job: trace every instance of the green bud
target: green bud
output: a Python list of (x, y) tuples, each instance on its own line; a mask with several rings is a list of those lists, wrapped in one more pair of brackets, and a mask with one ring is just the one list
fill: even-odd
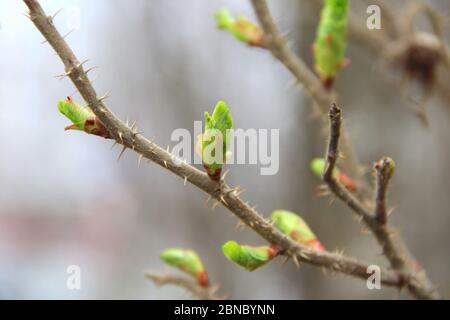
[(296, 241), (304, 245), (310, 246), (320, 251), (324, 251), (325, 250), (318, 240), (316, 236), (302, 218), (298, 215), (292, 212), (284, 210), (277, 210), (272, 212), (272, 220), (276, 228)]
[[(356, 191), (357, 187), (357, 185), (355, 181), (347, 175), (339, 170), (336, 166), (334, 169), (333, 176), (343, 185), (350, 191), (352, 192)], [(325, 167), (326, 164), (324, 159), (322, 158), (314, 158), (310, 163), (310, 167), (312, 172), (317, 175), (317, 176), (322, 177)]]
[(392, 178), (393, 175), (395, 170), (395, 163), (393, 159), (389, 157), (387, 157), (383, 160), (387, 163), (388, 167), (388, 175), (389, 179)]
[(249, 271), (252, 271), (260, 267), (268, 262), (274, 258), (278, 254), (274, 248), (268, 246), (252, 247), (254, 246), (241, 245), (234, 241), (228, 241), (222, 246), (222, 250), (224, 254), (230, 261), (234, 262)]
[(230, 131), (233, 127), (233, 120), (227, 104), (223, 101), (219, 101), (216, 105), (212, 115), (205, 111), (205, 128), (202, 137), (202, 160), (209, 176), (216, 180), (220, 180), (220, 172), (222, 167), (226, 160), (227, 152), (228, 154), (231, 135)]
[(195, 251), (188, 249), (170, 248), (172, 249), (167, 249), (160, 254), (160, 258), (169, 265), (177, 268), (196, 278), (201, 286), (206, 286), (208, 283), (208, 279), (206, 271), (201, 260)]
[(219, 29), (227, 30), (231, 34), (240, 41), (252, 46), (257, 46), (264, 47), (264, 34), (260, 27), (253, 23), (243, 16), (238, 16), (235, 20), (231, 15), (228, 9), (223, 9), (218, 11), (214, 15), (217, 25)]
[(313, 173), (320, 177), (322, 177), (323, 174), (325, 169), (325, 160), (322, 158), (314, 158), (310, 163), (310, 167)]
[(321, 13), (319, 25), (317, 30), (316, 39), (314, 45), (315, 68), (325, 87), (330, 88), (338, 71), (345, 65), (345, 55), (347, 40), (347, 22), (348, 0), (325, 0)]
[(109, 133), (104, 125), (92, 111), (90, 108), (84, 107), (80, 105), (74, 101), (69, 97), (67, 97), (66, 100), (60, 100), (58, 103), (58, 110), (70, 120), (73, 121), (71, 125), (65, 127), (65, 130), (78, 130), (83, 131), (89, 134), (97, 135), (106, 138), (111, 138)]

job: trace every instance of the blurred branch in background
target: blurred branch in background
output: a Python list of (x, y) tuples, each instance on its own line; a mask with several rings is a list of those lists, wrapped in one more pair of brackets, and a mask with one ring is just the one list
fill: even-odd
[[(328, 111), (330, 104), (337, 100), (337, 94), (325, 89), (318, 78), (314, 74), (307, 66), (289, 47), (284, 37), (273, 20), (265, 0), (252, 0), (252, 5), (266, 35), (266, 45), (276, 59), (285, 65), (288, 70), (292, 73), (299, 85), (303, 86), (308, 94), (313, 100), (319, 111), (322, 116), (321, 119), (324, 119)], [(345, 129), (343, 129), (342, 150), (348, 162), (343, 165), (345, 171), (356, 179), (360, 188), (362, 196), (366, 198), (371, 197), (371, 190), (363, 176), (363, 169), (355, 151), (350, 137)]]
[[(390, 262), (392, 267), (399, 272), (408, 274), (406, 282), (411, 293), (415, 296), (422, 299), (432, 299), (439, 298), (439, 294), (429, 280), (423, 269), (416, 278), (411, 275), (416, 274), (417, 262), (409, 254), (398, 235), (394, 235), (394, 231), (387, 229), (386, 222), (385, 194), (388, 181), (379, 175), (377, 199), (376, 212), (379, 216), (374, 216), (370, 209), (366, 207), (334, 178), (334, 169), (338, 156), (338, 144), (342, 129), (341, 112), (334, 103), (329, 111), (330, 127), (330, 136), (326, 159), (327, 163), (323, 177), (332, 192), (358, 214), (373, 233), (381, 246), (385, 255)], [(251, 0), (256, 13), (266, 34), (267, 45), (273, 55), (286, 65), (289, 70), (295, 75), (298, 81), (304, 85), (308, 92), (320, 105), (320, 101), (327, 101), (328, 94), (324, 89), (315, 91), (311, 88), (322, 88), (316, 84), (315, 77), (302, 61), (288, 48), (286, 43), (273, 20), (265, 0)], [(435, 33), (440, 36), (441, 46), (436, 50), (443, 50), (444, 46), (438, 21), (428, 6), (417, 7), (409, 19), (405, 22), (410, 25), (411, 30), (413, 17), (422, 10), (426, 11), (431, 18)], [(388, 25), (393, 23), (391, 14), (387, 14)], [(349, 138), (346, 132), (343, 132), (344, 141), (348, 142)], [(348, 146), (347, 144), (343, 152), (347, 159)], [(352, 160), (357, 158), (352, 149)], [(387, 7), (383, 6), (385, 12), (390, 12)], [(352, 22), (353, 30), (356, 22)], [(382, 216), (383, 220), (376, 220)], [(396, 29), (391, 33), (396, 34)], [(376, 43), (380, 42), (377, 37)], [(351, 171), (355, 173), (355, 168)]]
[[(438, 71), (445, 71), (448, 76), (450, 69), (450, 49), (445, 37), (443, 17), (430, 4), (422, 2), (410, 2), (406, 8), (400, 12), (396, 10), (393, 2), (383, 1), (377, 1), (376, 5), (380, 6), (382, 26), (382, 30), (372, 30), (367, 28), (365, 20), (359, 19), (353, 11), (349, 13), (348, 25), (350, 38), (372, 50), (379, 59), (386, 79), (400, 89), (405, 106), (413, 111), (424, 125), (428, 126), (428, 118), (426, 112), (426, 106), (433, 93), (437, 92), (450, 104), (450, 87), (444, 77)], [(422, 96), (417, 102), (407, 91), (407, 85), (413, 80), (417, 81), (423, 88)], [(430, 26), (430, 31), (417, 30), (417, 20), (423, 16)], [(393, 68), (399, 68), (403, 74), (400, 81), (392, 78), (388, 73)], [(316, 0), (315, 3), (320, 5), (324, 0)], [(395, 18), (402, 15), (401, 19)]]
[(199, 299), (204, 300), (221, 300), (225, 298), (225, 296), (220, 296), (216, 294), (219, 287), (218, 285), (210, 285), (206, 287), (202, 287), (196, 282), (190, 279), (180, 276), (168, 274), (160, 274), (149, 271), (145, 273), (145, 277), (155, 283), (155, 285), (159, 287), (167, 285), (174, 285), (185, 289)]
[(377, 190), (375, 215), (367, 208), (344, 187), (337, 181), (333, 174), (336, 162), (339, 156), (339, 152), (338, 148), (342, 118), (341, 111), (336, 105), (332, 105), (329, 112), (330, 128), (330, 134), (328, 147), (326, 157), (326, 165), (323, 178), (333, 193), (335, 195), (352, 209), (361, 219), (374, 235), (380, 245), (383, 249), (384, 254), (390, 262), (392, 268), (399, 272), (400, 276), (404, 278), (404, 282), (408, 287), (411, 294), (421, 299), (439, 299), (440, 297), (435, 287), (428, 278), (424, 270), (418, 270), (418, 263), (413, 259), (397, 234), (387, 226), (386, 198), (387, 186), (394, 169), (392, 159), (384, 159), (376, 166), (378, 173), (377, 178), (378, 186)]

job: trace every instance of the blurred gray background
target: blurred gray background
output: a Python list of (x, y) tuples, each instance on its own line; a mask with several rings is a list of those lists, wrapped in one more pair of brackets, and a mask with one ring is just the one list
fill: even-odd
[[(220, 245), (230, 239), (256, 245), (265, 243), (249, 229), (235, 230), (237, 219), (221, 206), (212, 211), (206, 195), (190, 185), (186, 186), (171, 173), (155, 165), (144, 163), (138, 168), (136, 154), (129, 151), (117, 162), (118, 147), (111, 149), (111, 141), (63, 130), (69, 121), (57, 112), (56, 102), (68, 95), (81, 99), (68, 79), (59, 80), (53, 76), (63, 72), (62, 64), (37, 30), (24, 16), (25, 6), (21, 1), (1, 0), (0, 5), (0, 240), (0, 298), (82, 298), (131, 299), (190, 298), (183, 290), (173, 287), (158, 288), (143, 277), (144, 270), (169, 271), (159, 259), (159, 251), (172, 246), (192, 247), (201, 255), (213, 281), (222, 283), (222, 291), (237, 299), (396, 298), (399, 294), (393, 289), (367, 290), (365, 282), (340, 275), (332, 275), (305, 264), (298, 271), (291, 262), (283, 266), (281, 258), (250, 274), (228, 262), (221, 253)], [(140, 129), (162, 146), (169, 144), (172, 131), (177, 128), (193, 129), (193, 120), (202, 120), (203, 111), (211, 111), (217, 100), (225, 99), (231, 108), (237, 128), (280, 128), (280, 171), (274, 176), (261, 176), (258, 165), (232, 165), (227, 179), (230, 184), (239, 184), (247, 191), (242, 195), (267, 216), (275, 209), (285, 208), (300, 213), (329, 250), (338, 249), (367, 263), (386, 265), (379, 248), (371, 236), (363, 232), (350, 211), (339, 202), (316, 196), (320, 180), (309, 171), (309, 159), (323, 155), (326, 140), (318, 120), (313, 117), (309, 98), (299, 90), (289, 86), (293, 76), (265, 50), (249, 48), (215, 27), (213, 12), (223, 7), (256, 19), (248, 0), (211, 1), (203, 0), (68, 1), (41, 1), (47, 14), (64, 8), (54, 20), (62, 35), (77, 27), (66, 39), (80, 60), (89, 59), (87, 66), (100, 66), (90, 75), (99, 94), (111, 91), (107, 104), (122, 119), (138, 120)], [(350, 42), (347, 54), (352, 63), (339, 75), (336, 85), (347, 125), (361, 159), (367, 166), (384, 155), (394, 158), (397, 165), (389, 199), (394, 211), (390, 219), (444, 296), (450, 295), (449, 209), (450, 151), (450, 103), (436, 96), (429, 103), (430, 128), (424, 128), (413, 114), (406, 109), (397, 91), (377, 68), (377, 58), (360, 44)], [(318, 19), (318, 8), (306, 0), (269, 1), (275, 19), (288, 36), (295, 51), (311, 66), (311, 48)], [(66, 268), (73, 264), (81, 266), (82, 290), (68, 290)], [(356, 14), (365, 19), (365, 5), (351, 1)], [(448, 1), (434, 1), (434, 5), (448, 15)]]

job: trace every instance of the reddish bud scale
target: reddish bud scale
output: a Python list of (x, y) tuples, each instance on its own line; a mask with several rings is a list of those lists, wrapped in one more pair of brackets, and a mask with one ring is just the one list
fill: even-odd
[(348, 176), (345, 173), (339, 172), (336, 175), (338, 181), (346, 187), (346, 189), (352, 192), (356, 191), (356, 183)]
[(85, 131), (88, 133), (103, 137), (107, 139), (111, 137), (108, 131), (104, 125), (98, 118), (99, 117), (94, 117), (96, 118), (87, 119), (85, 123)]
[(278, 254), (278, 250), (277, 248), (273, 246), (269, 246), (268, 251), (268, 255), (270, 260), (271, 259), (277, 256)]
[(208, 165), (205, 164), (203, 165), (208, 175), (212, 180), (216, 181), (220, 181), (221, 177), (221, 168), (215, 169), (215, 170), (210, 168)]
[(203, 287), (207, 287), (209, 284), (209, 279), (206, 271), (207, 270), (198, 272), (197, 276), (197, 280), (200, 286)]
[(297, 230), (293, 230), (295, 231), (292, 231), (289, 235), (292, 239), (298, 242), (302, 241), (300, 239), (300, 235), (298, 231)]
[(326, 251), (325, 247), (316, 239), (315, 239), (308, 241), (308, 246), (320, 252), (322, 252)]

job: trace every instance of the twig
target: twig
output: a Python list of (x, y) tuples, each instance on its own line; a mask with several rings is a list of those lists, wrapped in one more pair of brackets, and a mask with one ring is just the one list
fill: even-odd
[(388, 214), (387, 209), (387, 191), (389, 183), (393, 173), (393, 163), (392, 159), (386, 157), (375, 163), (374, 167), (377, 172), (377, 185), (376, 189), (375, 210), (375, 215), (377, 222), (381, 225), (387, 225), (387, 218)]
[(213, 286), (203, 287), (196, 282), (191, 279), (188, 279), (184, 277), (168, 274), (158, 274), (151, 272), (146, 272), (145, 275), (146, 278), (152, 280), (158, 287), (166, 285), (173, 285), (184, 288), (190, 292), (201, 300), (222, 300), (223, 298), (215, 294), (218, 288), (217, 286)]
[[(98, 97), (76, 57), (56, 29), (51, 20), (45, 14), (39, 3), (35, 0), (24, 0), (30, 11), (29, 15), (31, 20), (56, 52), (64, 64), (67, 74), (91, 109), (102, 122), (116, 142), (125, 146), (194, 185), (208, 194), (223, 205), (243, 222), (271, 244), (278, 248), (280, 253), (289, 257), (294, 261), (304, 262), (331, 270), (363, 279), (367, 279), (367, 265), (342, 255), (328, 252), (318, 252), (295, 242), (277, 230), (254, 209), (239, 197), (226, 183), (220, 184), (210, 179), (205, 173), (182, 161), (174, 161), (173, 156), (158, 145), (138, 134), (115, 116)], [(381, 283), (387, 286), (401, 287), (403, 282), (396, 272), (386, 269), (381, 270)]]
[[(299, 83), (302, 84), (305, 89), (319, 108), (320, 112), (325, 116), (328, 111), (329, 105), (336, 100), (336, 93), (327, 91), (323, 86), (320, 81), (306, 65), (289, 47), (274, 21), (268, 8), (266, 0), (251, 0), (255, 12), (266, 35), (267, 47), (275, 58), (279, 60), (294, 76)], [(359, 160), (355, 151), (351, 140), (346, 130), (342, 130), (343, 139), (342, 140), (342, 152), (345, 154), (347, 161), (342, 168), (358, 182), (362, 195), (367, 196), (371, 195), (371, 191), (363, 177), (363, 171)]]
[[(383, 249), (384, 254), (389, 261), (392, 268), (398, 272), (402, 278), (406, 276), (405, 284), (412, 295), (421, 299), (436, 299), (440, 298), (439, 294), (431, 283), (423, 269), (421, 270), (416, 262), (409, 253), (399, 237), (396, 237), (394, 231), (389, 228), (386, 224), (380, 223), (375, 215), (356, 198), (343, 186), (337, 180), (333, 174), (339, 151), (338, 146), (339, 142), (340, 130), (342, 122), (342, 111), (334, 104), (332, 104), (329, 113), (329, 122), (330, 134), (326, 158), (326, 164), (323, 179), (330, 189), (336, 196), (350, 207), (364, 222), (374, 235), (380, 245)], [(384, 181), (380, 187), (385, 191), (388, 182)], [(385, 195), (377, 195), (384, 200)], [(383, 210), (382, 207), (377, 210)]]

